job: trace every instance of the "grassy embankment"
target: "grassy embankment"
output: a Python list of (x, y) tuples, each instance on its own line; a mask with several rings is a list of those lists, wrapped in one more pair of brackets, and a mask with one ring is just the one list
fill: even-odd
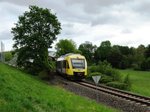
[(124, 78), (128, 73), (131, 81), (132, 87), (131, 86), (131, 91), (142, 95), (149, 96), (150, 98), (150, 72), (146, 71), (141, 71), (127, 70), (119, 70), (121, 74), (121, 76), (122, 74)]
[(0, 63), (0, 112), (117, 112), (116, 110), (106, 106), (98, 104), (94, 101), (89, 100), (89, 99), (78, 96), (63, 89), (55, 86), (50, 86), (46, 84), (39, 80), (35, 79), (35, 78), (16, 69)]

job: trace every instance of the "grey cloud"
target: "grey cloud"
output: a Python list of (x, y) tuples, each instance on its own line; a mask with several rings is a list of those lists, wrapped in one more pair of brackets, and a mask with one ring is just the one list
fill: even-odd
[(77, 4), (87, 5), (88, 6), (93, 7), (98, 5), (99, 6), (107, 6), (117, 4), (121, 4), (130, 0), (125, 0), (127, 1), (123, 0), (85, 0), (87, 1), (81, 0), (65, 0), (65, 3), (70, 5)]
[[(49, 0), (27, 0), (23, 1), (17, 0), (1, 0), (6, 2), (6, 1), (14, 4), (26, 6), (26, 7), (29, 5), (36, 5), (49, 8), (55, 11), (57, 15), (60, 20), (68, 21), (72, 22), (87, 23), (92, 23), (92, 25), (100, 24), (111, 23), (118, 21), (117, 18), (114, 18), (113, 15), (107, 14), (112, 12), (110, 11), (115, 9), (112, 8), (112, 6), (117, 5), (119, 5), (127, 2), (128, 0), (92, 0), (85, 0), (87, 1), (79, 0), (63, 0), (57, 1)], [(102, 20), (99, 22), (97, 21)], [(103, 16), (100, 15), (103, 14)], [(131, 1), (133, 0), (129, 0)], [(111, 10), (108, 10), (109, 9)]]
[(94, 42), (100, 41), (101, 39), (101, 41), (110, 40), (110, 38), (114, 37), (114, 35), (112, 34), (101, 34), (101, 35), (93, 37), (92, 40)]
[(128, 34), (133, 32), (129, 29), (123, 29), (121, 33)]
[(141, 14), (142, 15), (146, 14), (146, 16), (147, 14), (149, 18), (150, 14), (149, 11), (150, 13), (150, 1), (148, 0), (138, 0), (140, 1), (135, 1), (135, 3), (133, 5), (133, 10), (136, 11), (136, 12)]
[(74, 25), (71, 23), (66, 23), (62, 24), (62, 27), (73, 28)]
[(4, 31), (0, 33), (0, 40), (8, 40), (12, 39), (12, 34), (8, 31)]
[(83, 7), (84, 11), (89, 14), (89, 13), (92, 14), (96, 14), (102, 10), (100, 9), (107, 7), (108, 8), (114, 5), (118, 5), (123, 4), (129, 1), (134, 1), (132, 0), (85, 0), (87, 1), (81, 0), (65, 0), (65, 3), (68, 5), (72, 5), (77, 4)]

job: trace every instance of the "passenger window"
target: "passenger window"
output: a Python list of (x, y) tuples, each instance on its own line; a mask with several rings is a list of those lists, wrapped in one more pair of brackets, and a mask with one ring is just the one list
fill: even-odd
[(67, 60), (66, 62), (66, 68), (70, 69), (69, 68), (69, 64)]
[(63, 64), (63, 68), (66, 68), (66, 61), (64, 59)]

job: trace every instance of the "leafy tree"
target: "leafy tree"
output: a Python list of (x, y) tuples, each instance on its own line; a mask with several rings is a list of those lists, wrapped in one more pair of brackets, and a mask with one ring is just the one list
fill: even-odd
[(93, 46), (91, 42), (86, 41), (86, 42), (80, 45), (78, 49), (79, 49), (86, 58), (88, 61), (88, 62), (92, 62), (94, 57), (94, 53), (96, 49), (96, 46)]
[(145, 54), (145, 46), (143, 45), (139, 45), (137, 49), (134, 50), (134, 55), (133, 56), (134, 60), (133, 64), (137, 66), (134, 67), (134, 69), (140, 70), (141, 69), (141, 65), (142, 63), (145, 59), (144, 52)]
[(95, 52), (94, 56), (97, 63), (100, 59), (102, 61), (107, 60), (109, 53), (111, 49), (111, 45), (110, 41), (103, 41), (100, 46), (99, 46)]
[(36, 6), (30, 6), (29, 8), (30, 10), (25, 12), (23, 15), (19, 16), (19, 21), (16, 23), (14, 28), (12, 28), (12, 32), (14, 36), (13, 39), (15, 42), (13, 46), (16, 50), (18, 53), (17, 65), (25, 69), (30, 72), (38, 72), (44, 69), (49, 70), (50, 66), (49, 67), (48, 56), (48, 48), (51, 48), (51, 44), (52, 44), (55, 39), (56, 41), (56, 35), (58, 35), (59, 34), (61, 29), (61, 25), (57, 18), (55, 14), (51, 13), (51, 10), (47, 9), (40, 8)]
[(127, 46), (121, 46), (117, 45), (122, 55), (129, 55), (130, 53), (131, 52), (129, 47)]
[(141, 70), (142, 70), (146, 71), (144, 70), (150, 71), (150, 57), (146, 59), (142, 62), (140, 68), (141, 66)]
[(145, 56), (146, 58), (150, 57), (150, 43), (146, 48), (145, 52)]
[(119, 63), (119, 68), (125, 69), (126, 68), (130, 67), (132, 62), (132, 49), (131, 49), (127, 46), (113, 45), (117, 47), (118, 47), (119, 50), (121, 54), (119, 55), (122, 55), (122, 58), (120, 62)]
[(63, 39), (59, 40), (59, 41), (56, 45), (55, 47), (57, 51), (56, 53), (58, 57), (59, 56), (69, 53), (78, 53), (78, 50), (76, 49), (76, 45), (74, 41), (72, 40), (64, 39)]
[(107, 61), (111, 63), (113, 67), (120, 68), (120, 63), (122, 59), (123, 56), (122, 55), (118, 47), (119, 46), (113, 46), (109, 53), (108, 59), (109, 60)]

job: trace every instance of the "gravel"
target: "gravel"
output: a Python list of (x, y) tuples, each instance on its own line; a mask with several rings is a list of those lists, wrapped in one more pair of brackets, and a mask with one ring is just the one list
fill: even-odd
[(143, 106), (140, 104), (138, 104), (134, 102), (128, 101), (124, 99), (119, 97), (113, 96), (109, 94), (99, 91), (83, 86), (71, 81), (69, 81), (60, 77), (56, 76), (55, 76), (54, 80), (55, 84), (60, 85), (62, 87), (63, 87), (68, 90), (78, 95), (84, 96), (89, 98), (92, 99), (96, 100), (97, 102), (102, 103), (115, 108), (122, 110), (124, 112), (150, 112), (150, 108), (146, 107), (148, 106)]

